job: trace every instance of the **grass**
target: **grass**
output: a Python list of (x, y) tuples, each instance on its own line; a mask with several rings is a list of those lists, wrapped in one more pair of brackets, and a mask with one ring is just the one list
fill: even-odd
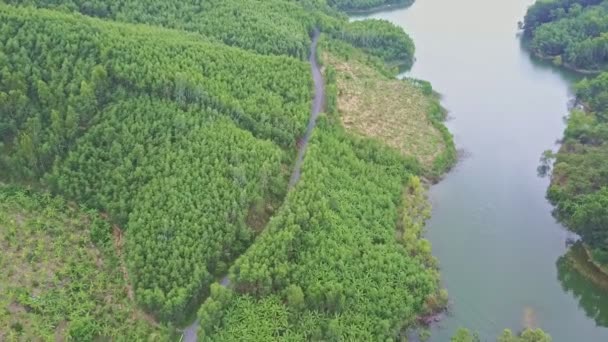
[(451, 141), (447, 141), (441, 131), (436, 125), (430, 115), (436, 101), (432, 95), (425, 94), (421, 88), (412, 80), (400, 80), (388, 77), (386, 73), (367, 63), (357, 53), (353, 53), (347, 58), (329, 51), (324, 51), (322, 57), (325, 65), (333, 68), (336, 72), (338, 110), (342, 124), (348, 131), (361, 135), (377, 139), (398, 150), (404, 155), (415, 157), (425, 169), (429, 171), (434, 170), (437, 159), (444, 155), (446, 150), (453, 149)]
[(164, 340), (168, 338), (166, 330), (153, 324), (136, 306), (128, 294), (128, 285), (121, 272), (120, 261), (115, 255), (110, 226), (96, 215), (68, 206), (63, 200), (45, 195), (31, 194), (0, 186), (0, 267), (2, 273), (0, 283), (0, 341), (19, 341), (34, 340), (38, 341), (135, 340)]

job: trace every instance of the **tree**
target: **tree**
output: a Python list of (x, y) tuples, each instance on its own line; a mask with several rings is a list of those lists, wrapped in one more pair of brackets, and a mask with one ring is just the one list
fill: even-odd
[(303, 309), (305, 302), (304, 294), (301, 288), (295, 284), (291, 284), (286, 288), (287, 303), (294, 308), (298, 310)]

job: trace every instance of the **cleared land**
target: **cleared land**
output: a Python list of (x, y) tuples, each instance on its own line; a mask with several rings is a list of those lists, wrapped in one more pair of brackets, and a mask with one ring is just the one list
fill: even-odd
[(330, 53), (324, 53), (323, 59), (326, 64), (332, 66), (336, 71), (338, 91), (338, 108), (342, 123), (347, 130), (369, 137), (376, 138), (390, 146), (397, 149), (407, 156), (414, 156), (427, 169), (431, 168), (435, 159), (445, 150), (446, 144), (440, 132), (433, 124), (428, 116), (433, 99), (423, 93), (417, 85), (409, 81), (389, 78), (357, 58), (351, 58), (347, 61)]
[[(121, 273), (119, 259), (112, 255), (113, 246), (109, 228), (106, 222), (69, 207), (61, 200), (47, 196), (29, 195), (0, 188), (0, 268), (2, 272), (0, 279), (0, 341), (26, 341), (33, 340), (62, 341), (66, 340), (85, 341), (100, 337), (109, 340), (165, 340), (169, 337), (160, 329), (154, 327), (144, 314), (138, 310), (128, 294), (128, 286)], [(97, 237), (102, 248), (98, 248), (92, 241), (92, 237)]]

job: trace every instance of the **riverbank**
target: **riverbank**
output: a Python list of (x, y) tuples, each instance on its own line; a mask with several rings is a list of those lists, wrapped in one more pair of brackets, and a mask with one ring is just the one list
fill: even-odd
[(397, 150), (406, 157), (414, 159), (419, 166), (421, 175), (433, 182), (437, 181), (456, 163), (456, 152), (452, 136), (444, 124), (446, 110), (439, 104), (439, 97), (428, 82), (407, 78), (398, 80), (396, 70), (378, 61), (371, 60), (353, 48), (336, 40), (326, 39), (323, 43), (322, 58), (326, 67), (325, 72), (335, 74), (335, 85), (337, 89), (337, 119), (349, 131), (355, 134), (376, 139)]
[(593, 76), (599, 75), (604, 70), (598, 69), (599, 70), (577, 68), (573, 65), (569, 63), (565, 63), (561, 62), (562, 56), (560, 55), (556, 56), (552, 56), (544, 55), (537, 51), (531, 49), (527, 46), (531, 54), (536, 58), (543, 61), (550, 61), (556, 67), (562, 68), (582, 75)]
[(411, 78), (397, 79), (397, 69), (389, 64), (365, 56), (359, 51), (337, 40), (327, 38), (322, 41), (320, 54), (324, 67), (324, 73), (329, 83), (327, 88), (336, 93), (327, 97), (334, 99), (336, 107), (331, 113), (332, 120), (354, 135), (372, 138), (394, 149), (413, 162), (414, 170), (426, 181), (425, 185), (418, 177), (408, 180), (403, 193), (403, 203), (399, 208), (399, 219), (397, 223), (396, 235), (397, 241), (403, 245), (411, 257), (418, 259), (435, 274), (436, 290), (426, 298), (424, 308), (413, 321), (406, 325), (400, 336), (410, 335), (412, 331), (421, 328), (420, 333), (428, 332), (427, 327), (439, 321), (445, 312), (448, 304), (448, 292), (440, 286), (438, 260), (432, 255), (430, 242), (424, 238), (424, 225), (430, 217), (431, 211), (427, 196), (428, 184), (438, 182), (456, 162), (456, 152), (452, 135), (444, 124), (447, 111), (439, 104), (440, 96), (433, 89), (429, 82)]
[(583, 243), (579, 243), (571, 247), (571, 251), (569, 253), (573, 268), (577, 270), (584, 277), (603, 289), (608, 291), (608, 269), (594, 260), (588, 246)]
[(399, 9), (406, 8), (412, 5), (416, 0), (395, 0), (395, 1), (381, 5), (369, 8), (363, 9), (342, 9), (346, 14), (350, 16), (357, 15), (370, 15), (378, 12), (394, 10)]
[(429, 195), (434, 209), (426, 227), (426, 236), (433, 244), (433, 254), (440, 260), (442, 283), (450, 294), (450, 312), (438, 323), (431, 326), (431, 341), (448, 341), (461, 325), (478, 332), (482, 340), (495, 340), (505, 327), (520, 332), (533, 311), (537, 325), (550, 334), (555, 342), (582, 340), (601, 341), (608, 339), (608, 330), (597, 325), (593, 317), (589, 317), (573, 293), (564, 288), (558, 279), (556, 261), (566, 250), (564, 243), (567, 235), (551, 215), (551, 205), (546, 201), (547, 178), (537, 178), (536, 170), (541, 152), (553, 146), (564, 130), (563, 116), (567, 111), (566, 101), (571, 97), (569, 75), (547, 67), (547, 63), (537, 63), (520, 44), (516, 26), (530, 1), (512, 1), (508, 2), (469, 0), (456, 3), (443, 0), (416, 1), (409, 9), (374, 14), (371, 18), (388, 20), (403, 27), (416, 43), (416, 62), (407, 76), (430, 81), (442, 94), (441, 102), (448, 109), (453, 120), (447, 122), (459, 148), (467, 152), (467, 156), (440, 182), (430, 188)]
[[(429, 213), (426, 189), (417, 176), (427, 174), (417, 158), (429, 158), (426, 165), (431, 169), (436, 157), (446, 149), (441, 135), (429, 118), (434, 111), (421, 83), (410, 80), (397, 80), (380, 59), (364, 54), (352, 47), (348, 48), (349, 59), (344, 60), (328, 52), (334, 44), (345, 44), (323, 38), (319, 55), (325, 82), (325, 114), (318, 116), (318, 126), (310, 136), (309, 146), (302, 160), (300, 180), (292, 186), (286, 200), (258, 239), (237, 261), (229, 272), (234, 285), (228, 289), (212, 286), (212, 293), (198, 312), (201, 326), (198, 337), (230, 340), (246, 334), (264, 340), (271, 339), (277, 328), (290, 333), (282, 338), (367, 340), (395, 338), (395, 334), (417, 325), (447, 301), (447, 295), (440, 287), (437, 262), (431, 253), (430, 243), (423, 238), (423, 227)], [(367, 109), (370, 115), (358, 118), (363, 126), (392, 117), (401, 120), (391, 124), (402, 133), (406, 130), (418, 131), (419, 135), (411, 134), (408, 139), (419, 144), (433, 142), (426, 150), (414, 149), (412, 155), (403, 154), (403, 148), (413, 148), (408, 144), (392, 147), (380, 136), (370, 136), (344, 124), (345, 108), (339, 104), (352, 84), (357, 84), (357, 98), (363, 102), (370, 100), (374, 104)], [(401, 106), (387, 106), (387, 102), (409, 105), (408, 120), (399, 117)], [(423, 130), (432, 132), (433, 139), (424, 139)], [(415, 289), (414, 294), (401, 291), (405, 287)], [(378, 88), (370, 92), (372, 83)], [(394, 86), (397, 91), (385, 92)], [(381, 312), (376, 306), (383, 302)]]

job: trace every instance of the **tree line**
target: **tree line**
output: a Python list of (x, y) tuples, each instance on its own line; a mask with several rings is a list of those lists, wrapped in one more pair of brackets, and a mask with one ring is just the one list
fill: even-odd
[(545, 58), (552, 58), (556, 64), (580, 70), (591, 71), (601, 70), (605, 68), (608, 62), (608, 2), (595, 0), (560, 0), (558, 1), (539, 1), (529, 8), (524, 20), (525, 35), (529, 38), (532, 51)]
[(335, 33), (334, 37), (345, 41), (361, 49), (369, 54), (380, 58), (385, 62), (389, 64), (398, 64), (409, 70), (414, 60), (415, 47), (411, 38), (399, 27), (385, 20), (371, 19), (368, 20), (355, 21), (345, 25), (343, 29)]
[(310, 11), (294, 1), (276, 0), (203, 0), (170, 1), (156, 0), (149, 1), (101, 0), (5, 0), (6, 3), (23, 6), (28, 5), (47, 8), (65, 12), (74, 12), (105, 19), (131, 23), (141, 23), (199, 33), (204, 37), (213, 39), (232, 46), (236, 46), (263, 54), (288, 55), (303, 59), (308, 56), (310, 40), (309, 34), (314, 27), (330, 27), (339, 22), (335, 17), (327, 15), (322, 11)]
[(556, 216), (572, 230), (581, 236), (584, 243), (590, 247), (594, 259), (603, 264), (608, 264), (608, 73), (604, 73), (594, 79), (584, 80), (576, 85), (576, 93), (583, 109), (576, 109), (571, 112), (565, 132), (563, 145), (555, 156), (551, 185), (548, 192), (548, 197), (556, 206)]
[(413, 0), (327, 0), (328, 5), (339, 9), (343, 11), (351, 12), (355, 12), (359, 11), (361, 12), (373, 10), (384, 6), (395, 5), (406, 5), (410, 4), (414, 2)]

